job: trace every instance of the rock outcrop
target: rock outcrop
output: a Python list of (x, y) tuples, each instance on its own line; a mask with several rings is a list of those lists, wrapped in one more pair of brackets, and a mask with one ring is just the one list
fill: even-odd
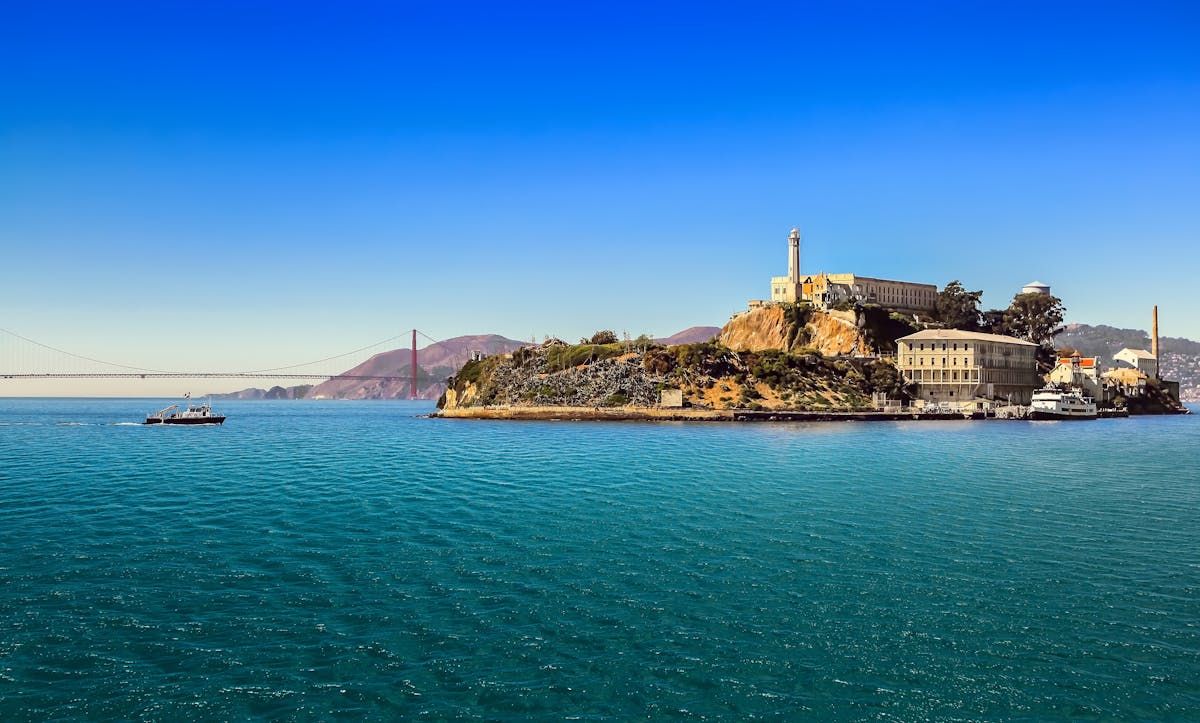
[(805, 349), (815, 351), (827, 356), (850, 355), (871, 355), (875, 351), (859, 325), (857, 312), (822, 312), (794, 305), (772, 304), (735, 315), (723, 328), (719, 337), (720, 343), (730, 349), (752, 351), (776, 350), (790, 352)]

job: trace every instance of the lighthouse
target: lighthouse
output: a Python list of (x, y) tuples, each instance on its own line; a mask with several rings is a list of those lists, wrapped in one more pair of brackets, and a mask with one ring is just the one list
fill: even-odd
[(798, 284), (800, 275), (800, 230), (794, 226), (791, 230), (788, 240), (789, 253), (788, 260), (788, 280), (790, 284)]

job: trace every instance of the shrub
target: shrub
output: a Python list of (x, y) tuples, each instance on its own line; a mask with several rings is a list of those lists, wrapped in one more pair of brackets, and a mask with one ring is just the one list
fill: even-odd
[(616, 357), (622, 354), (621, 344), (614, 343), (603, 345), (584, 344), (569, 346), (555, 346), (546, 349), (546, 359), (548, 371), (559, 371), (600, 360)]
[(604, 402), (604, 406), (623, 406), (629, 403), (629, 400), (626, 394), (622, 392), (616, 392), (608, 397)]

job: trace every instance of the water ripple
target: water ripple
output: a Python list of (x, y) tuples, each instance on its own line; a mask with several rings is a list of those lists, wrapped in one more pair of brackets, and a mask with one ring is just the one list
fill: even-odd
[(181, 429), (129, 425), (155, 403), (142, 400), (0, 400), (0, 717), (15, 720), (58, 718), (543, 718), (627, 719), (636, 717), (881, 719), (1114, 718), (1193, 719), (1200, 717), (1200, 539), (1200, 425), (1191, 418), (1112, 420), (1076, 425), (1002, 423), (726, 425), (456, 422), (418, 418), (410, 403), (227, 403), (224, 427)]

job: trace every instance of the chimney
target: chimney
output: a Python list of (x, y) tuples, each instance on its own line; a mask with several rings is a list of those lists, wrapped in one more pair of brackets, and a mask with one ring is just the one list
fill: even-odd
[(1156, 377), (1158, 376), (1159, 358), (1159, 339), (1158, 316), (1158, 309), (1156, 304), (1153, 308), (1152, 333), (1151, 343), (1152, 347), (1151, 352), (1155, 360)]

